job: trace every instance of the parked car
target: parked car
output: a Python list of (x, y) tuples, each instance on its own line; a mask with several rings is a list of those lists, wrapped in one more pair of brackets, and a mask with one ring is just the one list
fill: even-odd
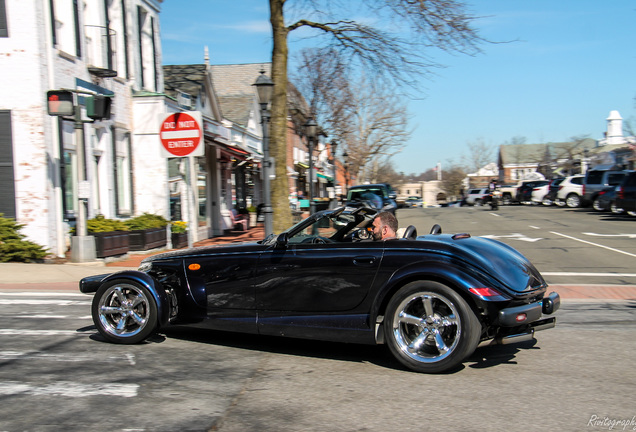
[(565, 178), (561, 177), (550, 180), (548, 192), (544, 197), (542, 203), (545, 205), (551, 205), (555, 204), (556, 200), (557, 193), (559, 189), (559, 185), (562, 183)]
[(622, 209), (617, 208), (614, 204), (616, 197), (616, 187), (608, 187), (598, 193), (596, 197), (593, 202), (592, 207), (594, 210), (602, 212), (611, 211), (614, 213), (619, 214), (623, 212)]
[(583, 190), (581, 206), (590, 206), (594, 201), (598, 193), (610, 186), (617, 186), (622, 182), (628, 171), (616, 170), (612, 170), (607, 166), (598, 166), (593, 169), (589, 170), (586, 175), (583, 184)]
[(574, 175), (567, 177), (560, 183), (556, 199), (556, 204), (560, 206), (567, 206), (570, 208), (576, 208), (580, 206), (583, 189), (583, 182), (586, 176), (582, 175)]
[[(518, 195), (517, 200), (521, 203), (532, 203), (533, 199), (532, 195), (535, 188), (549, 185), (549, 181), (545, 180), (533, 180), (531, 181), (524, 181), (518, 189)], [(547, 188), (545, 188), (544, 196), (547, 192)]]
[(414, 196), (411, 196), (405, 200), (405, 207), (423, 207), (423, 202), (422, 198)]
[(347, 196), (347, 204), (349, 205), (358, 206), (364, 204), (369, 205), (378, 210), (387, 211), (394, 214), (397, 208), (397, 204), (395, 200), (397, 196), (389, 184), (383, 183), (378, 184), (369, 184), (352, 186), (348, 191)]
[(484, 202), (489, 194), (488, 188), (476, 188), (472, 189), (469, 189), (466, 197), (465, 201), (467, 205), (476, 206), (481, 206)]
[(539, 204), (543, 203), (546, 205), (551, 205), (551, 202), (547, 202), (546, 198), (549, 192), (550, 186), (550, 181), (546, 180), (542, 181), (537, 181), (534, 185), (532, 189), (531, 196), (531, 204)]
[(547, 316), (559, 309), (560, 299), (556, 291), (547, 295), (547, 284), (533, 264), (511, 247), (496, 240), (464, 234), (442, 234), (440, 225), (434, 225), (429, 235), (418, 236), (414, 226), (406, 227), (403, 238), (380, 241), (370, 239), (369, 228), (377, 211), (366, 207), (342, 207), (318, 212), (278, 235), (272, 234), (260, 242), (196, 248), (154, 255), (143, 260), (138, 271), (128, 270), (106, 275), (88, 277), (80, 280), (80, 292), (94, 294), (91, 309), (93, 321), (99, 333), (106, 341), (125, 344), (141, 343), (162, 327), (174, 324), (245, 333), (366, 344), (385, 343), (393, 356), (406, 367), (418, 372), (437, 373), (451, 370), (465, 361), (482, 341), (508, 343), (532, 340), (536, 331), (554, 327), (556, 318)]
[(636, 216), (636, 172), (632, 171), (629, 171), (620, 185), (616, 189), (616, 196), (615, 203), (616, 207), (622, 209), (632, 216)]

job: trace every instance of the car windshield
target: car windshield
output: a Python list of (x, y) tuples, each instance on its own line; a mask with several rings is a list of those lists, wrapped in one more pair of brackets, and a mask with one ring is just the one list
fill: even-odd
[[(317, 238), (327, 239), (332, 242), (351, 241), (351, 234), (359, 229), (363, 229), (372, 223), (373, 218), (376, 214), (376, 210), (365, 207), (358, 208), (346, 207), (342, 207), (337, 209), (318, 212), (306, 219), (298, 223), (284, 232), (288, 234), (288, 243), (292, 244), (303, 243), (307, 243)], [(274, 243), (276, 238), (275, 234), (262, 241), (266, 244)]]

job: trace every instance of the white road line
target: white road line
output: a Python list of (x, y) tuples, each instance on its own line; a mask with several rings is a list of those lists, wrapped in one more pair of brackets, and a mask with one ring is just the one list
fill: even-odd
[(628, 278), (632, 277), (636, 278), (636, 273), (596, 273), (588, 272), (590, 273), (582, 272), (540, 272), (544, 276), (572, 276), (577, 277), (575, 276), (590, 277), (628, 277)]
[(91, 301), (60, 300), (34, 299), (0, 299), (0, 305), (55, 305), (59, 306), (80, 305), (91, 305)]
[(556, 232), (551, 231), (550, 233), (557, 235), (577, 241), (587, 244), (606, 249), (615, 252), (619, 253), (633, 257), (636, 257), (636, 254), (634, 254), (624, 251), (595, 243), (580, 239), (570, 236)]
[(0, 351), (0, 360), (18, 360), (22, 361), (29, 360), (45, 360), (59, 362), (67, 362), (114, 363), (119, 363), (126, 362), (132, 365), (136, 364), (135, 355), (130, 353), (123, 355), (106, 355), (102, 353), (88, 353), (58, 354), (35, 351), (28, 352), (16, 351)]
[(530, 225), (529, 227), (534, 229), (538, 229), (537, 230), (541, 228), (539, 227)]
[(37, 396), (61, 396), (77, 398), (78, 397), (101, 396), (132, 397), (136, 397), (140, 386), (136, 384), (103, 383), (91, 384), (86, 384), (74, 382), (59, 381), (44, 385), (39, 385), (24, 383), (15, 381), (0, 382), (0, 395), (12, 395), (25, 394)]
[(46, 292), (41, 292), (19, 291), (13, 292), (0, 292), (0, 297), (81, 297), (86, 298), (90, 297), (86, 294), (76, 293)]
[(42, 314), (38, 315), (0, 315), (1, 317), (5, 317), (17, 319), (69, 319), (78, 320), (76, 319), (82, 320), (89, 319), (93, 318), (89, 315), (85, 316), (78, 316), (56, 315), (45, 315)]
[(587, 232), (582, 233), (582, 234), (591, 236), (606, 237), (619, 237), (636, 238), (636, 234), (603, 234)]
[(79, 332), (74, 330), (47, 330), (15, 329), (0, 329), (0, 336), (86, 336), (92, 334), (92, 332), (86, 333)]

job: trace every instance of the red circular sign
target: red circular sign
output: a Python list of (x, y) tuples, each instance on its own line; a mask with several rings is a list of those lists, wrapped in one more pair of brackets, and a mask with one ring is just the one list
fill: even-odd
[(163, 122), (160, 129), (160, 138), (163, 146), (169, 153), (177, 157), (187, 156), (196, 150), (201, 140), (201, 129), (198, 123), (193, 117), (188, 114), (183, 112), (179, 112), (168, 116)]

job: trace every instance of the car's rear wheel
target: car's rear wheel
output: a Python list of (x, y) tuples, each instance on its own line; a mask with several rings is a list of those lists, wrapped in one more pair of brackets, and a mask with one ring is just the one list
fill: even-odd
[(610, 204), (610, 211), (614, 214), (622, 214), (625, 212), (624, 209), (621, 208), (617, 206), (615, 201), (612, 201)]
[(451, 288), (440, 283), (429, 281), (416, 281), (403, 286), (389, 302), (384, 320), (384, 328), (388, 347), (393, 356), (405, 366), (417, 372), (432, 373), (444, 372), (457, 366), (473, 353), (479, 342), (481, 331), (481, 325), (475, 314), (465, 300)]
[(158, 323), (157, 305), (150, 291), (142, 285), (132, 281), (123, 279), (109, 282), (100, 287), (93, 298), (92, 309), (93, 320), (100, 334), (110, 342), (126, 344), (138, 343), (146, 339), (156, 331)]
[(474, 206), (481, 206), (482, 204), (482, 200), (480, 199), (476, 199), (474, 202)]
[(578, 195), (574, 193), (570, 193), (566, 198), (566, 205), (570, 208), (578, 208), (580, 205), (581, 201), (579, 195)]

